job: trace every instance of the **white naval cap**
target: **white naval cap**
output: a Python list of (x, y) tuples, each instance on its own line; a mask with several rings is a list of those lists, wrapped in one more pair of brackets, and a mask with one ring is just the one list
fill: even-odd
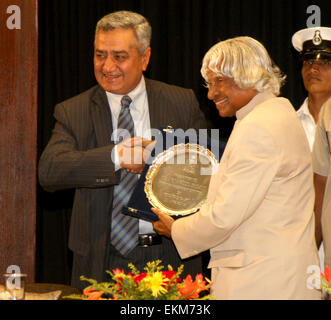
[(310, 28), (303, 29), (295, 33), (292, 38), (292, 42), (293, 46), (296, 50), (300, 52), (300, 58), (303, 60), (307, 60), (311, 59), (318, 60), (331, 60), (331, 27), (314, 27)]

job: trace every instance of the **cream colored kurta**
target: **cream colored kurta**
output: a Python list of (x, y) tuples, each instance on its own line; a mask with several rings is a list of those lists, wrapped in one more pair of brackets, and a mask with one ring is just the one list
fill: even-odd
[(309, 276), (306, 269), (311, 265), (319, 265), (318, 255), (314, 237), (314, 224), (313, 211), (314, 199), (313, 176), (309, 146), (303, 129), (291, 104), (285, 98), (277, 98), (269, 93), (260, 93), (237, 112), (237, 121), (228, 142), (217, 172), (211, 179), (207, 201), (198, 213), (175, 221), (172, 228), (172, 237), (182, 258), (189, 257), (210, 248), (211, 258), (209, 266), (212, 270), (213, 293), (217, 299), (320, 299), (320, 292), (308, 289), (306, 282)]
[(325, 254), (325, 265), (331, 266), (331, 183), (330, 179), (331, 175), (330, 156), (331, 144), (331, 97), (322, 107), (319, 116), (318, 124), (316, 130), (315, 141), (313, 151), (313, 164), (314, 172), (322, 176), (328, 177), (324, 197), (321, 222), (322, 226), (323, 241)]

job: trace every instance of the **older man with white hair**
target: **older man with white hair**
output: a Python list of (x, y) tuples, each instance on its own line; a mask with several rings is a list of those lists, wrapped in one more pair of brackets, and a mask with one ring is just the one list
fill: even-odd
[(277, 97), (284, 79), (279, 69), (272, 61), (263, 45), (250, 37), (238, 37), (217, 43), (209, 50), (203, 59), (202, 74), (206, 81), (209, 89), (208, 98), (213, 100), (221, 116), (225, 117), (236, 116), (237, 120), (224, 152), (217, 172), (211, 179), (207, 200), (198, 213), (175, 221), (157, 208), (153, 209), (160, 220), (154, 223), (154, 228), (161, 234), (171, 236), (182, 258), (192, 256), (210, 248), (211, 258), (209, 266), (212, 270), (212, 291), (217, 299), (320, 299), (320, 292), (307, 288), (307, 268), (312, 265), (318, 265), (318, 254), (314, 238), (314, 218), (313, 214), (314, 198), (311, 157), (308, 143), (303, 129), (292, 105), (287, 99)]

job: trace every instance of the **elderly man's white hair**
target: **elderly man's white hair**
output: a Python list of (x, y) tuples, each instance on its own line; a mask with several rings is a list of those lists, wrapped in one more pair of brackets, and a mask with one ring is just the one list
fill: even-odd
[(218, 75), (233, 78), (237, 86), (244, 89), (254, 88), (259, 92), (270, 91), (276, 95), (279, 95), (281, 87), (286, 77), (272, 61), (268, 53), (262, 44), (253, 38), (244, 36), (246, 37), (238, 37), (222, 41), (211, 47), (204, 57), (201, 72), (202, 75), (208, 84), (207, 73), (209, 69)]
[(105, 16), (97, 22), (95, 37), (99, 31), (106, 31), (118, 29), (132, 29), (136, 35), (138, 48), (139, 53), (142, 55), (146, 49), (150, 46), (151, 37), (152, 33), (152, 29), (147, 19), (143, 16), (137, 13), (123, 10), (111, 13)]

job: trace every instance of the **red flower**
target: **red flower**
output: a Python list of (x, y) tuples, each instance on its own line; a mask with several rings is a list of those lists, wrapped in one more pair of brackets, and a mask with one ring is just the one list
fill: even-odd
[[(166, 271), (162, 271), (162, 275), (169, 281), (165, 281), (165, 284), (161, 286), (168, 289), (166, 290), (170, 291), (168, 290), (171, 288), (170, 283), (171, 285), (170, 281), (173, 276), (176, 275), (177, 272), (173, 270), (170, 270)], [(175, 279), (176, 284), (177, 283), (182, 281), (180, 280), (182, 279), (179, 278)], [(174, 280), (171, 282), (174, 283)], [(167, 287), (168, 285), (168, 288)]]
[(327, 282), (331, 284), (331, 270), (326, 264), (325, 269), (325, 274), (321, 273), (321, 274), (327, 281)]
[(137, 275), (133, 278), (136, 284), (146, 277), (148, 275), (145, 273), (141, 273)]
[[(166, 278), (170, 280), (177, 272), (173, 270), (169, 270), (167, 271), (162, 271), (162, 273)], [(182, 280), (179, 278), (177, 278), (177, 282), (179, 282)]]

